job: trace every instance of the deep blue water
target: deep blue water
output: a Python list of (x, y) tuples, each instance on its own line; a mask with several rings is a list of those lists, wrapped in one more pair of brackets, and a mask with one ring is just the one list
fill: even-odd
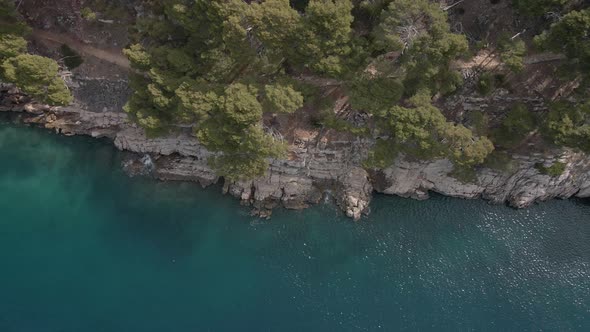
[(522, 210), (438, 196), (423, 202), (393, 197), (377, 197), (372, 204), (372, 216), (355, 223), (345, 218), (329, 203), (302, 212), (278, 210), (270, 221), (257, 220), (233, 198), (221, 195), (218, 186), (204, 190), (195, 184), (157, 182), (141, 178), (127, 178), (120, 169), (121, 155), (107, 143), (79, 137), (65, 138), (46, 131), (0, 123), (0, 332), (199, 331), (381, 331), (409, 330), (458, 331), (468, 330), (519, 331), (535, 330), (586, 331), (590, 329), (590, 202), (581, 200), (553, 201)]

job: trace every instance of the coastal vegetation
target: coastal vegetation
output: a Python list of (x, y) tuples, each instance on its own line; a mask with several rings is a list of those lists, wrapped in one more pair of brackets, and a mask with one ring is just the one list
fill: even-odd
[(552, 177), (557, 177), (561, 175), (565, 170), (566, 165), (564, 163), (560, 162), (554, 162), (549, 166), (545, 166), (541, 163), (537, 163), (535, 166), (539, 171), (540, 173), (551, 176)]
[(0, 0), (0, 80), (11, 82), (15, 84), (25, 93), (41, 102), (53, 105), (67, 105), (72, 101), (72, 97), (65, 83), (59, 75), (59, 66), (55, 60), (37, 55), (27, 54), (27, 42), (24, 38), (30, 30), (20, 19), (12, 1), (6, 0)]
[[(492, 127), (486, 115), (480, 113), (476, 124), (466, 125), (449, 120), (432, 101), (452, 94), (464, 84), (462, 77), (452, 64), (468, 57), (470, 46), (465, 35), (453, 31), (448, 23), (447, 11), (436, 2), (425, 0), (389, 0), (375, 1), (319, 0), (300, 1), (272, 0), (245, 2), (240, 0), (190, 1), (150, 1), (151, 15), (141, 19), (137, 25), (136, 42), (125, 51), (140, 74), (134, 77), (135, 93), (125, 109), (150, 135), (158, 135), (174, 129), (179, 124), (190, 127), (205, 146), (221, 154), (210, 161), (221, 175), (239, 179), (263, 175), (269, 158), (284, 156), (286, 143), (263, 120), (266, 113), (292, 113), (312, 103), (304, 89), (321, 89), (309, 82), (327, 80), (348, 95), (351, 111), (369, 114), (370, 121), (357, 126), (336, 115), (328, 104), (319, 110), (320, 118), (315, 124), (357, 135), (375, 137), (377, 141), (364, 165), (371, 169), (389, 166), (399, 154), (418, 159), (449, 158), (455, 165), (457, 174), (467, 174), (466, 170), (484, 163), (496, 145), (503, 150), (513, 149), (540, 126), (549, 141), (556, 144), (583, 149), (590, 145), (587, 131), (588, 121), (583, 107), (564, 109), (556, 104), (548, 118), (540, 122), (523, 103), (514, 105), (498, 126)], [(554, 0), (535, 2), (516, 0), (513, 7), (524, 16), (561, 10), (564, 16), (534, 40), (538, 48), (566, 54), (574, 75), (583, 75), (589, 58), (586, 36), (590, 27), (586, 9), (574, 10), (574, 1)], [(498, 38), (496, 48), (502, 63), (512, 74), (524, 70), (525, 43), (520, 37), (504, 34)], [(478, 75), (476, 88), (483, 96), (505, 86), (505, 74), (484, 71)], [(305, 76), (307, 81), (292, 84)]]
[[(130, 119), (144, 129), (147, 136), (155, 137), (177, 131), (189, 132), (214, 154), (208, 162), (220, 176), (233, 180), (245, 180), (263, 175), (272, 159), (287, 158), (287, 147), (295, 140), (282, 125), (286, 123), (335, 130), (345, 135), (374, 139), (376, 143), (364, 163), (365, 168), (387, 168), (399, 155), (414, 160), (449, 159), (456, 169), (452, 173), (465, 180), (473, 178), (474, 170), (481, 165), (499, 168), (506, 157), (534, 141), (545, 147), (566, 147), (590, 153), (590, 109), (587, 92), (590, 75), (590, 10), (587, 3), (577, 0), (515, 0), (506, 6), (511, 14), (535, 28), (527, 35), (525, 30), (486, 32), (476, 38), (449, 20), (466, 13), (460, 2), (453, 5), (431, 0), (152, 0), (142, 2), (141, 14), (133, 17), (129, 43), (124, 51), (132, 66), (130, 83), (133, 93), (124, 108)], [(27, 53), (26, 36), (30, 29), (22, 21), (10, 0), (0, 1), (0, 69), (1, 80), (13, 82), (25, 93), (42, 102), (54, 105), (67, 105), (72, 99), (56, 61)], [(550, 108), (541, 110), (519, 98), (506, 103), (497, 115), (479, 110), (453, 113), (445, 103), (456, 96), (472, 95), (483, 98), (494, 98), (502, 93), (519, 93), (529, 69), (524, 57), (539, 52), (558, 55), (562, 70), (575, 88), (563, 99), (560, 93), (545, 99)], [(107, 12), (126, 10), (110, 1), (88, 1), (77, 13), (88, 26), (100, 25)], [(70, 71), (82, 63), (80, 56), (66, 44), (60, 48), (61, 61)]]
[[(272, 130), (263, 124), (263, 115), (270, 113), (292, 113), (308, 102), (297, 85), (284, 83), (305, 75), (315, 80), (330, 79), (349, 94), (351, 106), (356, 110), (367, 112), (380, 124), (374, 131), (380, 141), (367, 164), (385, 165), (399, 152), (422, 158), (450, 157), (458, 166), (471, 166), (482, 162), (494, 148), (488, 138), (476, 136), (464, 126), (447, 121), (442, 113), (429, 101), (433, 96), (450, 94), (461, 85), (461, 75), (450, 67), (451, 62), (467, 53), (468, 45), (465, 36), (451, 32), (445, 12), (436, 4), (426, 0), (411, 1), (355, 2), (348, 0), (314, 0), (292, 4), (287, 0), (269, 0), (248, 4), (240, 0), (196, 1), (152, 1), (150, 9), (154, 14), (138, 21), (136, 40), (125, 52), (140, 74), (133, 76), (134, 93), (125, 110), (151, 135), (158, 135), (174, 129), (177, 125), (189, 126), (205, 146), (222, 155), (212, 158), (211, 163), (221, 175), (242, 178), (259, 176), (265, 171), (268, 158), (276, 158), (285, 154), (285, 144)], [(366, 134), (372, 130), (348, 125), (328, 112), (322, 123), (360, 134)], [(371, 27), (370, 32), (354, 28), (361, 25)]]

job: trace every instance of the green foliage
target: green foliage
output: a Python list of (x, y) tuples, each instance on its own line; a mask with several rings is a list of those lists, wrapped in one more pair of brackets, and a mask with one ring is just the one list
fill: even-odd
[(536, 163), (534, 167), (538, 169), (540, 173), (551, 176), (552, 177), (557, 177), (561, 175), (565, 171), (566, 165), (566, 164), (560, 162), (556, 162), (551, 165), (552, 166), (546, 167), (541, 163)]
[(499, 39), (498, 44), (498, 50), (500, 53), (500, 57), (503, 63), (512, 71), (517, 73), (523, 70), (524, 66), (524, 56), (526, 52), (526, 46), (523, 40), (519, 39), (512, 39), (508, 36), (504, 36)]
[(352, 50), (349, 44), (351, 39), (351, 26), (353, 19), (351, 12), (353, 7), (351, 0), (310, 0), (306, 10), (306, 14), (304, 19), (306, 28), (303, 32), (305, 42), (302, 46), (302, 52), (305, 57), (308, 57), (308, 63), (309, 67), (318, 72), (330, 75), (337, 75), (342, 74), (345, 70), (344, 59), (351, 54)]
[(385, 10), (387, 7), (393, 0), (361, 0), (358, 6), (358, 10), (362, 16), (366, 16), (370, 19), (378, 19), (383, 10)]
[(264, 108), (266, 112), (281, 113), (292, 113), (303, 106), (304, 99), (302, 94), (294, 89), (293, 86), (285, 86), (276, 84), (278, 85), (266, 85), (264, 89)]
[(494, 131), (492, 136), (495, 143), (503, 147), (510, 148), (515, 146), (523, 140), (526, 136), (528, 134), (536, 128), (536, 119), (524, 104), (517, 104), (509, 112), (502, 122), (501, 126)]
[(7, 34), (17, 36), (24, 36), (30, 32), (30, 28), (21, 20), (19, 15), (14, 5), (14, 1), (8, 0), (0, 0), (0, 36)]
[[(461, 125), (456, 125), (447, 121), (440, 111), (430, 103), (428, 92), (423, 92), (409, 99), (413, 109), (400, 106), (395, 106), (389, 109), (383, 119), (379, 119), (382, 134), (389, 137), (381, 141), (388, 143), (381, 143), (380, 150), (372, 154), (370, 164), (382, 165), (393, 158), (385, 152), (388, 148), (384, 145), (389, 143), (389, 150), (401, 152), (422, 159), (428, 159), (446, 157), (453, 161), (459, 167), (469, 167), (483, 162), (488, 154), (492, 152), (494, 148), (490, 140), (484, 137), (474, 137), (470, 130)], [(377, 159), (380, 155), (382, 159)]]
[(289, 1), (291, 6), (292, 7), (300, 12), (304, 12), (310, 0), (291, 0)]
[(72, 102), (72, 97), (64, 81), (58, 75), (59, 66), (54, 60), (40, 56), (25, 54), (27, 43), (22, 37), (31, 30), (21, 21), (12, 1), (0, 0), (0, 78), (15, 84), (25, 93), (38, 100), (53, 105), (66, 105)]
[(370, 169), (382, 169), (386, 168), (394, 163), (395, 159), (399, 154), (400, 150), (398, 145), (394, 144), (388, 139), (378, 139), (373, 147), (369, 152), (367, 159), (363, 162), (363, 166)]
[(139, 70), (143, 70), (148, 69), (151, 63), (150, 59), (150, 55), (145, 51), (141, 45), (137, 44), (134, 44), (129, 47), (123, 50), (123, 52), (129, 59), (133, 67)]
[(375, 50), (383, 52), (400, 51), (412, 44), (416, 38), (432, 33), (443, 32), (448, 30), (447, 18), (444, 12), (440, 9), (438, 5), (422, 0), (399, 0), (395, 1), (390, 1), (388, 7), (381, 12), (380, 23), (373, 31), (374, 45)]
[(439, 37), (427, 38), (422, 38), (416, 41), (413, 46), (406, 54), (406, 66), (407, 74), (404, 84), (409, 95), (419, 90), (425, 88), (445, 94), (455, 91), (462, 83), (461, 75), (456, 71), (450, 69), (450, 62), (468, 50), (467, 42), (464, 36), (453, 34), (445, 34)]
[(550, 29), (535, 37), (535, 43), (542, 49), (564, 54), (569, 58), (570, 71), (576, 73), (580, 74), (587, 79), (590, 71), (590, 40), (587, 38), (590, 33), (590, 9), (578, 11), (572, 11), (567, 14), (559, 21), (551, 25)]
[(363, 110), (375, 114), (380, 114), (395, 104), (401, 99), (403, 92), (403, 84), (398, 80), (385, 77), (372, 77), (360, 76), (349, 83), (346, 88), (348, 92), (350, 102), (352, 107), (357, 110)]
[(484, 73), (479, 76), (477, 83), (477, 91), (482, 95), (488, 95), (494, 91), (495, 89), (495, 81), (493, 76), (489, 73)]
[(288, 0), (269, 0), (261, 3), (253, 3), (247, 12), (249, 19), (253, 26), (253, 32), (255, 35), (265, 47), (271, 50), (282, 53), (282, 56), (292, 59), (297, 56), (298, 48), (296, 45), (303, 42), (300, 32), (304, 29), (304, 24), (301, 15), (294, 9), (290, 5)]
[(446, 131), (443, 136), (448, 142), (445, 147), (445, 153), (456, 166), (463, 167), (469, 167), (483, 163), (488, 155), (494, 150), (494, 145), (487, 137), (475, 137), (471, 131), (463, 126), (447, 123), (446, 127)]
[[(145, 5), (156, 15), (147, 15), (137, 21), (137, 40), (124, 52), (141, 75), (134, 75), (132, 83), (135, 92), (125, 109), (150, 135), (164, 132), (177, 125), (191, 126), (202, 143), (213, 152), (220, 152), (209, 161), (221, 175), (234, 178), (247, 178), (260, 175), (266, 167), (268, 158), (275, 158), (285, 151), (282, 143), (262, 128), (262, 112), (292, 113), (303, 106), (304, 101), (320, 110), (333, 100), (321, 96), (322, 79), (329, 77), (348, 82), (345, 87), (354, 108), (370, 112), (378, 122), (383, 136), (373, 154), (376, 164), (392, 161), (389, 152), (393, 150), (420, 156), (450, 157), (457, 165), (470, 165), (481, 162), (491, 147), (488, 139), (474, 136), (467, 128), (448, 123), (440, 111), (431, 105), (428, 96), (421, 95), (414, 98), (412, 108), (396, 106), (403, 95), (411, 96), (424, 89), (437, 93), (449, 93), (461, 84), (461, 76), (450, 68), (450, 62), (468, 51), (465, 37), (451, 33), (446, 14), (438, 5), (427, 0), (369, 1), (335, 0), (313, 0), (305, 1), (271, 0), (246, 2), (242, 0), (153, 0)], [(321, 123), (325, 126), (365, 136), (370, 130), (366, 127), (356, 127), (331, 113), (322, 113)], [(353, 30), (354, 13), (358, 16), (360, 12), (371, 13), (367, 30)], [(367, 63), (379, 63), (384, 69), (368, 77), (364, 73)], [(386, 52), (402, 49), (404, 54), (394, 63)], [(291, 77), (309, 76), (313, 83), (301, 83)]]
[(81, 13), (80, 11), (82, 18), (83, 18), (88, 21), (96, 21), (97, 17), (96, 13), (93, 10), (88, 7), (84, 7), (83, 9), (82, 7)]
[(285, 154), (285, 146), (263, 131), (260, 125), (262, 114), (262, 105), (258, 102), (256, 88), (237, 83), (228, 86), (217, 100), (215, 107), (208, 118), (195, 128), (197, 136), (202, 144), (210, 150), (222, 152), (222, 156), (218, 156), (209, 161), (219, 174), (232, 180), (246, 179), (263, 175), (268, 165), (267, 158), (277, 158)]
[(53, 105), (67, 105), (72, 101), (72, 97), (64, 82), (58, 75), (58, 65), (54, 60), (36, 55), (22, 54), (15, 57), (5, 60), (2, 66), (4, 73), (4, 77), (9, 81), (14, 83), (23, 91), (27, 94), (43, 102)]
[(26, 52), (27, 42), (23, 37), (31, 30), (20, 19), (20, 17), (14, 6), (14, 1), (6, 0), (0, 0), (0, 64), (4, 59), (17, 56), (18, 55)]
[(546, 118), (543, 130), (546, 137), (555, 144), (579, 149), (590, 154), (590, 102), (574, 104), (566, 101), (561, 101), (555, 103), (550, 106), (550, 111)]
[(83, 60), (81, 56), (75, 51), (65, 44), (63, 44), (60, 48), (63, 58), (64, 64), (71, 70), (76, 68), (80, 66), (83, 62)]
[(373, 37), (375, 41), (373, 45), (376, 50), (382, 52), (405, 49), (401, 59), (401, 63), (405, 72), (404, 84), (407, 95), (412, 95), (422, 89), (427, 89), (444, 94), (454, 91), (462, 82), (460, 74), (449, 68), (450, 62), (456, 58), (468, 53), (468, 44), (465, 36), (451, 33), (446, 12), (442, 11), (438, 4), (423, 0), (399, 0), (390, 3), (386, 10), (381, 12), (380, 24), (374, 30)]
[(479, 136), (486, 136), (488, 132), (489, 124), (489, 119), (487, 115), (480, 111), (472, 111), (467, 114), (467, 120), (468, 126), (473, 132)]
[[(191, 126), (202, 144), (211, 151), (221, 153), (210, 159), (210, 163), (220, 175), (230, 179), (245, 179), (262, 175), (268, 165), (268, 159), (280, 157), (286, 150), (281, 140), (265, 132), (262, 126), (262, 112), (292, 113), (303, 106), (304, 98), (297, 84), (283, 79), (281, 67), (287, 57), (292, 64), (312, 67), (312, 56), (303, 57), (311, 42), (302, 46), (302, 34), (314, 30), (305, 25), (314, 20), (318, 25), (323, 17), (332, 30), (342, 18), (330, 13), (318, 11), (316, 1), (310, 2), (305, 18), (289, 6), (289, 0), (271, 0), (249, 5), (240, 0), (196, 0), (191, 2), (179, 1), (163, 2), (155, 1), (151, 4), (154, 12), (165, 13), (164, 17), (145, 18), (137, 24), (142, 38), (150, 41), (144, 45), (134, 44), (124, 51), (135, 69), (146, 73), (133, 78), (134, 93), (124, 110), (151, 135), (163, 133), (178, 124)], [(323, 43), (315, 55), (323, 56), (337, 47), (332, 40), (331, 30), (323, 28), (321, 37), (317, 42)], [(330, 8), (339, 12), (339, 6), (330, 1)]]
[(280, 54), (280, 58), (285, 60), (290, 65), (300, 68), (307, 68), (317, 73), (332, 76), (339, 76), (348, 70), (354, 49), (351, 43), (352, 30), (351, 26), (353, 19), (351, 12), (353, 7), (351, 0), (310, 0), (305, 9), (305, 15), (301, 15), (297, 10), (291, 7), (289, 0), (269, 0), (261, 3), (250, 5), (247, 12), (249, 21), (253, 27), (251, 31), (264, 49), (266, 54)]
[(343, 132), (347, 132), (351, 133), (355, 135), (369, 135), (369, 128), (365, 127), (357, 127), (352, 124), (344, 119), (338, 117), (334, 114), (332, 110), (324, 110), (321, 114), (320, 124), (327, 128), (333, 129), (337, 131)]
[(569, 2), (573, 2), (569, 0), (513, 0), (513, 4), (515, 8), (521, 13), (528, 16), (540, 16), (548, 12), (557, 10), (559, 9)]
[(5, 35), (0, 34), (0, 61), (1, 61), (7, 58), (14, 57), (25, 52), (26, 52), (27, 44), (26, 40), (22, 37), (9, 34), (3, 34)]

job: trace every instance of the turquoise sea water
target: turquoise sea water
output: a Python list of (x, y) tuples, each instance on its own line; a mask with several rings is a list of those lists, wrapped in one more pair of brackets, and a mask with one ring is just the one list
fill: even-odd
[(332, 204), (326, 204), (304, 211), (277, 211), (270, 222), (248, 217), (248, 209), (240, 206), (234, 199), (221, 195), (218, 187), (204, 190), (194, 184), (157, 182), (140, 178), (128, 179), (120, 169), (121, 155), (107, 143), (85, 138), (66, 138), (35, 129), (5, 123), (0, 123), (0, 332), (197, 331), (384, 331), (407, 330), (460, 331), (466, 330), (521, 331), (535, 330), (582, 331), (590, 330), (590, 202), (581, 200), (553, 201), (523, 210), (437, 196), (424, 202), (391, 197), (376, 197), (371, 216), (357, 223), (344, 218)]

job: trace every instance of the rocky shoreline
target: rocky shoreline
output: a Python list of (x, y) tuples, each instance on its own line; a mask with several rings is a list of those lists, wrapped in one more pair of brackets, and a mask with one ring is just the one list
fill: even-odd
[[(590, 156), (563, 149), (558, 155), (512, 156), (518, 162), (516, 167), (507, 173), (485, 168), (477, 169), (477, 183), (464, 183), (448, 175), (452, 170), (452, 165), (447, 159), (424, 162), (413, 162), (399, 158), (392, 166), (385, 169), (368, 172), (360, 166), (373, 142), (368, 139), (358, 139), (347, 141), (330, 141), (311, 139), (307, 141), (299, 141), (290, 147), (289, 160), (273, 160), (265, 176), (251, 181), (224, 182), (223, 191), (237, 197), (245, 204), (253, 207), (253, 213), (264, 217), (269, 216), (274, 208), (280, 205), (289, 209), (302, 209), (319, 202), (329, 192), (347, 216), (357, 220), (368, 211), (373, 192), (425, 200), (430, 192), (461, 198), (481, 198), (496, 203), (506, 203), (518, 208), (524, 208), (536, 202), (555, 198), (590, 197)], [(173, 136), (157, 138), (149, 138), (121, 112), (89, 112), (76, 107), (50, 108), (42, 105), (9, 103), (5, 101), (0, 111), (19, 112), (21, 121), (50, 129), (65, 135), (86, 135), (97, 138), (104, 137), (110, 139), (118, 149), (132, 152), (134, 157), (126, 161), (123, 166), (129, 174), (148, 173), (155, 178), (163, 180), (195, 181), (206, 187), (221, 180), (207, 164), (207, 158), (212, 154), (188, 133), (178, 133)], [(548, 163), (559, 161), (566, 165), (565, 172), (557, 177), (541, 174), (535, 165), (539, 163)]]

